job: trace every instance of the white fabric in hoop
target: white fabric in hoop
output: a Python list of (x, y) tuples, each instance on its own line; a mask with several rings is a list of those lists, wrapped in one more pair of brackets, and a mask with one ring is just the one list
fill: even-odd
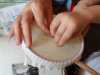
[[(27, 58), (28, 58), (28, 62), (29, 60), (31, 61), (30, 64), (34, 66), (39, 67), (39, 69), (43, 70), (44, 67), (45, 69), (45, 70), (49, 72), (51, 73), (50, 71), (58, 70), (57, 71), (61, 73), (59, 74), (55, 74), (58, 75), (63, 75), (61, 71), (62, 71), (64, 67), (69, 65), (75, 60), (80, 58), (81, 54), (83, 51), (83, 39), (80, 37), (76, 37), (78, 38), (73, 39), (70, 41), (66, 43), (67, 44), (62, 47), (58, 47), (55, 43), (53, 39), (49, 36), (45, 35), (39, 28), (35, 27), (33, 29), (33, 48), (31, 49), (27, 48), (27, 47), (23, 41), (22, 47), (25, 53)], [(39, 75), (49, 75), (49, 73), (48, 74), (42, 73)], [(54, 75), (53, 73), (52, 75)]]

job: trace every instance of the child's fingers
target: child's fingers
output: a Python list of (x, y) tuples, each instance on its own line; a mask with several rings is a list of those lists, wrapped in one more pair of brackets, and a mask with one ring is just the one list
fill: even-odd
[(56, 31), (60, 24), (60, 21), (56, 16), (50, 25), (50, 32), (52, 36), (54, 36)]
[(23, 34), (24, 39), (28, 47), (31, 47), (32, 45), (32, 24), (29, 23), (27, 17), (24, 16), (22, 19), (21, 24), (21, 26)]
[(66, 29), (65, 25), (60, 25), (56, 32), (55, 37), (55, 41), (58, 42), (60, 40)]
[(17, 45), (21, 44), (22, 40), (22, 35), (21, 31), (22, 33), (21, 28), (21, 23), (20, 25), (21, 21), (21, 16), (18, 16), (16, 19), (16, 20), (13, 26), (14, 26), (14, 34), (16, 41)]
[(59, 45), (62, 46), (65, 42), (66, 44), (66, 40), (67, 42), (72, 36), (74, 32), (75, 31), (71, 28), (67, 28), (66, 30), (59, 41)]

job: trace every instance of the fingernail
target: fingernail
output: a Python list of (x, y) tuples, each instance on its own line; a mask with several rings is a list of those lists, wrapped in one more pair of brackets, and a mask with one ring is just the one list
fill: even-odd
[(20, 40), (16, 40), (16, 44), (19, 46), (20, 45), (22, 41)]
[(58, 45), (61, 46), (63, 45), (59, 43)]
[(16, 44), (19, 45), (22, 43), (21, 37), (18, 41), (18, 39), (16, 39)]
[(55, 37), (51, 34), (50, 32), (50, 36), (53, 37)]
[(58, 37), (55, 36), (54, 38), (56, 43), (58, 43)]
[(63, 46), (63, 43), (61, 42), (58, 43), (59, 46)]
[(31, 48), (32, 46), (32, 44), (30, 43), (28, 43), (26, 44), (28, 48)]
[(51, 37), (54, 38), (54, 37), (51, 33)]
[(52, 33), (50, 33), (53, 38), (54, 36), (54, 34)]
[(15, 43), (19, 46), (21, 44), (18, 42)]

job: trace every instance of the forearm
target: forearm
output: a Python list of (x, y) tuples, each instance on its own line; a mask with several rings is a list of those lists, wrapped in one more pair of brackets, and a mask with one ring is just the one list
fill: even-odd
[(93, 21), (92, 22), (96, 23), (100, 23), (100, 5), (94, 5), (96, 6), (92, 6), (87, 9), (90, 11), (93, 16)]
[(84, 17), (89, 19), (90, 20), (92, 21), (90, 22), (100, 23), (100, 7), (99, 3), (100, 5), (100, 0), (81, 0), (74, 8), (73, 12), (74, 12), (83, 16)]
[(80, 0), (77, 5), (77, 6), (85, 8), (83, 7), (87, 7), (95, 5), (100, 5), (100, 0)]
[(84, 17), (89, 18), (87, 19), (91, 20), (91, 23), (100, 23), (100, 5), (93, 5), (95, 6), (91, 6), (86, 8), (74, 8), (73, 12), (83, 16)]

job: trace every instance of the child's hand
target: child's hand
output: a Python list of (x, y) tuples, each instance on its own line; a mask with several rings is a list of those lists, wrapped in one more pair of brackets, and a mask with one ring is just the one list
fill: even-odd
[(50, 31), (52, 36), (54, 36), (54, 38), (58, 45), (62, 45), (67, 41), (74, 36), (76, 36), (76, 33), (78, 35), (79, 34), (85, 29), (90, 22), (90, 18), (83, 16), (79, 15), (81, 14), (73, 13), (70, 14), (66, 12), (65, 13), (61, 13), (56, 16), (52, 22), (50, 26)]
[(28, 47), (31, 47), (32, 45), (32, 34), (31, 36), (32, 30), (31, 32), (32, 28), (32, 24), (35, 23), (41, 28), (44, 32), (49, 33), (49, 28), (48, 28), (50, 24), (50, 22), (52, 18), (53, 15), (52, 14), (51, 0), (50, 1), (48, 0), (44, 1), (46, 0), (36, 0), (34, 1), (28, 5), (23, 9), (21, 14), (18, 16), (17, 16), (16, 20), (13, 25), (13, 30), (12, 28), (11, 37), (12, 35), (15, 36), (16, 40), (16, 41), (18, 45), (21, 44), (22, 40), (24, 39)]

